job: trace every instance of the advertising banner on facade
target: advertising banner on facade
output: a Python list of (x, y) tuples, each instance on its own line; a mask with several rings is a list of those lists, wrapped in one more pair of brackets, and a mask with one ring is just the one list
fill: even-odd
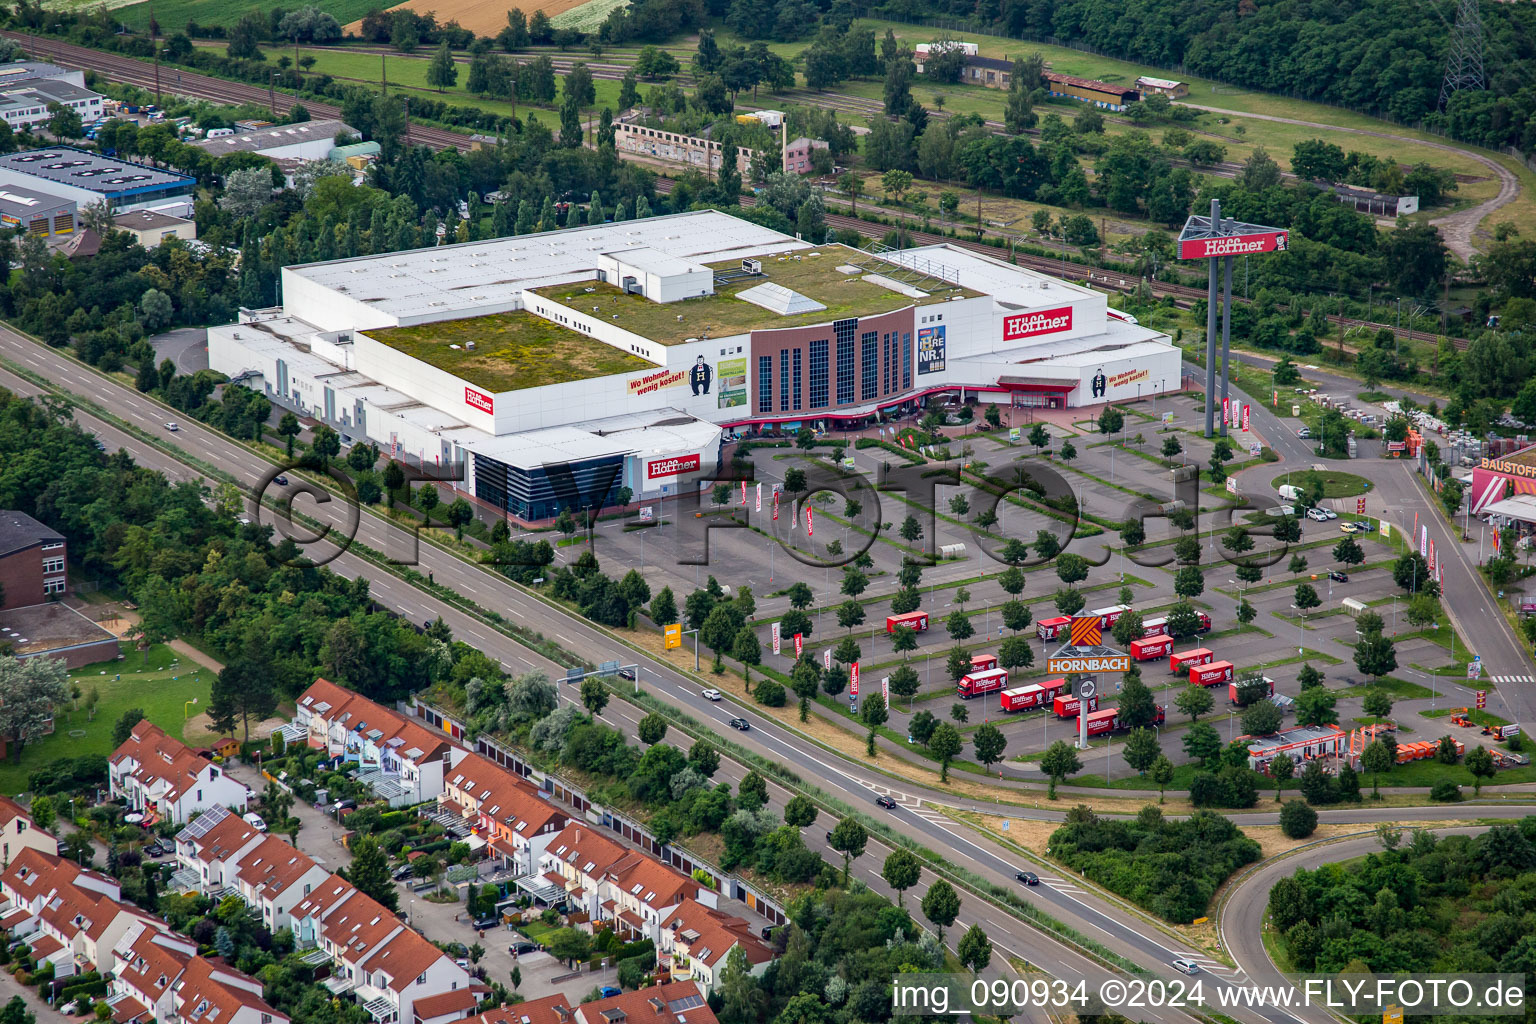
[(1198, 259), (1234, 255), (1246, 255), (1264, 252), (1286, 251), (1288, 242), (1288, 232), (1280, 230), (1256, 233), (1197, 239), (1180, 239), (1178, 255), (1180, 259)]
[(494, 402), (493, 397), (470, 387), (465, 386), (465, 402), (472, 408), (490, 414), (494, 414)]
[(647, 466), (647, 478), (654, 480), (678, 475), (699, 470), (701, 463), (701, 457), (695, 454), (691, 455), (648, 461)]
[(944, 371), (946, 356), (946, 339), (944, 326), (919, 328), (917, 342), (917, 368), (920, 375)]
[(1071, 331), (1073, 322), (1073, 309), (1070, 305), (1057, 308), (1006, 316), (1004, 320), (1003, 341), (1011, 341), (1036, 336)]
[(688, 374), (683, 370), (657, 369), (627, 379), (627, 393), (632, 397), (648, 394), (664, 389), (676, 387), (686, 383)]
[(717, 365), (717, 398), (718, 408), (722, 409), (745, 406), (747, 402), (747, 359), (743, 357), (720, 360)]

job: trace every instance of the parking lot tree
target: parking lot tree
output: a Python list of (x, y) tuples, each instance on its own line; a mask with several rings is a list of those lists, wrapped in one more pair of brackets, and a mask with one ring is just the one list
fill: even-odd
[(1364, 635), (1355, 647), (1354, 658), (1357, 669), (1365, 675), (1379, 678), (1392, 672), (1397, 668), (1394, 640), (1379, 633)]
[(795, 494), (803, 492), (806, 487), (805, 471), (797, 467), (786, 470), (784, 481), (784, 489), (786, 493)]
[(1347, 536), (1338, 542), (1333, 549), (1333, 556), (1336, 561), (1348, 566), (1353, 566), (1361, 564), (1365, 561), (1365, 553), (1353, 536)]
[(1222, 547), (1236, 555), (1240, 555), (1254, 548), (1254, 542), (1246, 527), (1237, 524), (1226, 531), (1221, 542)]
[(814, 594), (809, 585), (802, 581), (797, 581), (789, 586), (785, 592), (792, 608), (799, 610), (803, 610), (811, 605), (814, 600)]
[(1174, 547), (1175, 561), (1181, 565), (1194, 565), (1200, 563), (1202, 551), (1200, 539), (1193, 535), (1185, 535), (1176, 541)]
[(1175, 640), (1181, 642), (1189, 640), (1199, 632), (1200, 626), (1199, 612), (1186, 600), (1180, 600), (1167, 613), (1165, 627), (1167, 634)]
[(970, 654), (968, 649), (957, 644), (948, 654), (946, 660), (946, 669), (952, 681), (957, 681), (970, 671)]
[(941, 782), (947, 783), (949, 764), (961, 752), (962, 742), (958, 730), (949, 723), (940, 723), (934, 730), (926, 745), (931, 755), (941, 763)]
[(658, 713), (652, 712), (643, 717), (637, 725), (639, 739), (648, 746), (653, 746), (664, 739), (668, 726), (666, 719)]
[(897, 697), (912, 698), (917, 692), (920, 685), (920, 678), (914, 668), (906, 663), (894, 669), (890, 676), (890, 689), (892, 694)]
[(345, 878), (360, 891), (371, 897), (392, 912), (398, 909), (398, 895), (389, 870), (387, 856), (376, 840), (370, 835), (356, 836), (350, 844), (352, 859), (344, 870)]
[(1483, 782), (1495, 774), (1496, 768), (1492, 755), (1484, 746), (1480, 745), (1465, 756), (1465, 767), (1474, 777), (1474, 789), (1475, 795), (1480, 795), (1480, 788)]
[(797, 828), (809, 827), (816, 821), (819, 812), (815, 804), (806, 796), (800, 794), (790, 799), (785, 806), (784, 817), (785, 823)]
[(1390, 694), (1381, 690), (1374, 690), (1366, 694), (1363, 703), (1363, 711), (1380, 722), (1388, 717), (1391, 713), (1393, 702)]
[(678, 623), (678, 610), (675, 597), (670, 587), (664, 587), (653, 598), (650, 605), (650, 617), (656, 625), (663, 626)]
[(715, 672), (720, 672), (723, 667), (721, 660), (724, 654), (729, 651), (738, 633), (745, 624), (745, 620), (739, 609), (730, 601), (717, 601), (715, 605), (711, 608), (700, 629), (699, 639), (715, 653)]
[(1162, 754), (1156, 735), (1152, 730), (1143, 727), (1133, 729), (1127, 738), (1123, 751), (1123, 757), (1130, 766), (1140, 774), (1145, 774)]
[(1005, 627), (1015, 633), (1028, 629), (1032, 622), (1032, 613), (1027, 604), (1016, 598), (1004, 603), (1001, 609), (1001, 617)]
[(1190, 718), (1191, 722), (1197, 722), (1200, 716), (1210, 713), (1214, 706), (1214, 698), (1209, 688), (1197, 685), (1189, 685), (1174, 698), (1175, 707)]
[(1239, 565), (1236, 569), (1236, 577), (1239, 583), (1250, 585), (1259, 583), (1263, 577), (1263, 569), (1256, 565)]
[(968, 514), (970, 510), (969, 502), (963, 494), (955, 494), (949, 501), (948, 505), (951, 514), (962, 518)]
[(957, 723), (964, 724), (968, 721), (968, 708), (966, 704), (957, 702), (951, 706), (950, 713), (951, 719)]
[(904, 908), (904, 892), (917, 884), (921, 876), (921, 864), (917, 857), (905, 848), (898, 847), (887, 856), (882, 867), (881, 874), (883, 879), (898, 895), (898, 908)]
[(903, 588), (916, 588), (920, 585), (923, 567), (907, 558), (904, 558), (897, 572), (896, 576), (899, 586)]
[(1076, 459), (1078, 453), (1076, 448), (1069, 439), (1064, 439), (1059, 450), (1059, 456), (1062, 461), (1069, 463)]
[(1078, 590), (1068, 587), (1057, 588), (1054, 597), (1054, 604), (1059, 614), (1069, 616), (1081, 610), (1086, 602), (1084, 595)]
[(847, 688), (849, 677), (848, 669), (843, 664), (834, 664), (831, 669), (825, 670), (822, 675), (821, 682), (822, 689), (828, 696), (837, 697)]
[(914, 742), (926, 746), (934, 731), (940, 722), (930, 711), (919, 711), (912, 716), (908, 729), (909, 735)]
[(1320, 686), (1299, 692), (1296, 702), (1297, 720), (1305, 725), (1320, 726), (1338, 723), (1335, 695)]
[(833, 656), (834, 661), (845, 666), (850, 665), (860, 660), (861, 652), (859, 644), (850, 637), (845, 637), (834, 647)]
[(1289, 838), (1298, 840), (1307, 838), (1315, 832), (1318, 820), (1317, 811), (1306, 802), (1301, 800), (1286, 801), (1280, 810), (1279, 823), (1283, 834)]
[(1003, 759), (1007, 741), (1003, 733), (995, 726), (989, 723), (985, 723), (977, 728), (972, 738), (974, 756), (988, 770), (992, 764), (998, 763)]
[(1121, 614), (1111, 629), (1111, 633), (1115, 640), (1123, 647), (1129, 645), (1133, 640), (1138, 639), (1143, 635), (1143, 618), (1140, 612), (1133, 609)]
[(1298, 674), (1298, 686), (1302, 692), (1322, 685), (1325, 675), (1308, 663), (1304, 663)]
[(1379, 786), (1380, 776), (1392, 768), (1394, 760), (1392, 753), (1384, 742), (1378, 739), (1367, 745), (1361, 756), (1362, 769), (1371, 773), (1373, 783), (1372, 798), (1379, 798)]
[(861, 856), (865, 851), (869, 838), (867, 830), (859, 821), (851, 817), (845, 817), (839, 821), (832, 831), (830, 846), (844, 857), (844, 885), (848, 882), (851, 860)]
[(904, 662), (908, 654), (917, 648), (918, 644), (917, 631), (908, 625), (898, 625), (892, 634), (892, 646), (893, 652), (902, 654)]
[(1272, 528), (1272, 534), (1275, 539), (1283, 542), (1292, 543), (1299, 541), (1302, 535), (1299, 521), (1293, 516), (1282, 516), (1274, 524)]
[(1040, 761), (1041, 770), (1047, 774), (1049, 780), (1048, 797), (1052, 800), (1056, 799), (1056, 787), (1060, 782), (1082, 770), (1083, 766), (1076, 750), (1065, 741), (1059, 740), (1048, 746)]
[(1038, 559), (1043, 562), (1048, 562), (1057, 557), (1061, 550), (1061, 545), (1058, 537), (1052, 532), (1045, 530), (1039, 530), (1032, 545)]
[(1236, 701), (1239, 707), (1245, 708), (1265, 699), (1269, 694), (1269, 685), (1262, 676), (1255, 676), (1242, 680), (1237, 684)]
[(580, 689), (581, 702), (588, 712), (594, 716), (599, 716), (609, 701), (609, 693), (601, 680), (596, 678), (583, 679)]
[(867, 727), (866, 746), (866, 757), (872, 760), (876, 757), (876, 738), (879, 727), (884, 724), (888, 717), (888, 710), (884, 702), (877, 695), (871, 699), (861, 702), (859, 717), (862, 723)]
[(807, 652), (796, 661), (790, 673), (791, 687), (799, 699), (800, 721), (805, 722), (808, 717), (808, 702), (815, 699), (820, 682), (822, 670), (820, 665), (814, 656)]
[(1245, 628), (1256, 619), (1257, 612), (1253, 605), (1244, 599), (1239, 602), (1236, 612), (1236, 616), (1241, 625)]
[(1028, 442), (1037, 448), (1037, 456), (1043, 448), (1050, 444), (1050, 435), (1044, 424), (1037, 422), (1031, 428), (1028, 435)]
[(1198, 566), (1190, 565), (1181, 569), (1175, 574), (1174, 585), (1175, 593), (1185, 600), (1202, 595), (1205, 586), (1205, 582), (1203, 573)]
[(849, 565), (844, 568), (843, 578), (841, 582), (840, 589), (843, 594), (851, 598), (856, 598), (868, 588), (869, 578), (855, 566)]
[(1184, 449), (1181, 440), (1175, 435), (1170, 434), (1166, 436), (1161, 447), (1161, 453), (1164, 458), (1170, 460), (1174, 459), (1182, 453)]
[(1017, 566), (1011, 566), (998, 575), (998, 583), (1006, 593), (1015, 598), (1022, 592), (1026, 583), (1026, 578), (1022, 570)]
[(921, 901), (921, 908), (928, 921), (935, 926), (940, 948), (943, 948), (943, 930), (952, 925), (958, 916), (961, 903), (960, 897), (950, 883), (942, 879), (938, 879), (931, 885)]
[(962, 610), (957, 609), (948, 616), (945, 623), (945, 627), (949, 637), (958, 644), (975, 635), (975, 630), (969, 615)]
[(1219, 760), (1222, 748), (1219, 734), (1209, 723), (1196, 722), (1186, 730), (1182, 743), (1184, 751), (1190, 758), (1200, 761), (1207, 768), (1213, 768)]
[(1124, 415), (1120, 410), (1112, 406), (1106, 406), (1097, 419), (1097, 424), (1100, 434), (1111, 435), (1122, 432), (1124, 427)]
[(1155, 714), (1155, 703), (1151, 691), (1137, 674), (1128, 674), (1124, 677), (1119, 704), (1119, 719), (1126, 727), (1135, 728), (1151, 725)]
[(1241, 718), (1241, 727), (1244, 733), (1254, 736), (1267, 736), (1279, 731), (1282, 724), (1282, 714), (1279, 708), (1267, 700), (1263, 700), (1245, 709)]
[[(1438, 621), (1441, 616), (1441, 608), (1437, 599), (1426, 593), (1420, 593), (1413, 596), (1408, 602), (1406, 612), (1407, 621), (1417, 628), (1425, 628)], [(1524, 617), (1521, 623), (1523, 628), (1530, 624), (1536, 624), (1536, 617)], [(1530, 636), (1529, 628), (1526, 629), (1528, 639), (1536, 639)]]
[(839, 605), (837, 609), (837, 620), (839, 626), (850, 631), (854, 627), (862, 624), (866, 618), (863, 606), (856, 600), (850, 598)]
[(1457, 751), (1456, 741), (1448, 735), (1442, 737), (1437, 745), (1436, 758), (1440, 763), (1450, 765), (1456, 764), (1460, 756)]
[(921, 592), (914, 588), (903, 587), (894, 594), (891, 601), (891, 610), (893, 614), (902, 614), (918, 610), (921, 605)]
[(1029, 668), (1035, 661), (1031, 642), (1027, 636), (1014, 635), (1004, 639), (999, 646), (998, 655), (1000, 665), (1010, 671), (1021, 668)]
[(1294, 593), (1294, 605), (1304, 613), (1310, 609), (1318, 607), (1321, 602), (1315, 588), (1308, 583), (1297, 583)]
[(1410, 552), (1399, 557), (1393, 564), (1393, 577), (1395, 584), (1409, 594), (1415, 594), (1422, 590), (1426, 590), (1433, 594), (1436, 590), (1431, 581), (1427, 560), (1416, 552)]
[(1138, 547), (1145, 542), (1146, 537), (1145, 530), (1141, 523), (1133, 519), (1127, 522), (1120, 532), (1120, 537), (1123, 543), (1132, 548)]
[(913, 544), (923, 536), (923, 529), (921, 524), (914, 515), (909, 514), (903, 520), (898, 531), (900, 537), (909, 544)]
[(814, 622), (807, 613), (801, 610), (793, 608), (780, 617), (781, 636), (790, 642), (796, 634), (808, 639), (813, 634)]

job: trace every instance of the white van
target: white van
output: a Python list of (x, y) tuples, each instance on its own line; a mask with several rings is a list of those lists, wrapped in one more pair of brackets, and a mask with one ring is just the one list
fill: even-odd
[(1294, 502), (1302, 499), (1303, 493), (1301, 489), (1293, 485), (1283, 485), (1278, 488), (1278, 495), (1281, 499)]

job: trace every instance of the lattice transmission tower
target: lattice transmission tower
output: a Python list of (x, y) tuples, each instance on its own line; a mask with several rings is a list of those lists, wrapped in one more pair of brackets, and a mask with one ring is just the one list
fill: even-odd
[(1479, 0), (1458, 0), (1456, 18), (1447, 55), (1446, 67), (1438, 103), (1443, 110), (1454, 92), (1464, 89), (1482, 90), (1486, 87), (1484, 64), (1484, 31), (1479, 8)]

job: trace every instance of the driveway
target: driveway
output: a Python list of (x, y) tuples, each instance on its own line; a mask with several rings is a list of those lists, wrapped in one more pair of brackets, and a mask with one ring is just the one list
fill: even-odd
[(153, 347), (157, 362), (170, 358), (179, 373), (190, 374), (209, 367), (206, 330), (202, 328), (181, 328), (153, 336), (148, 339)]

